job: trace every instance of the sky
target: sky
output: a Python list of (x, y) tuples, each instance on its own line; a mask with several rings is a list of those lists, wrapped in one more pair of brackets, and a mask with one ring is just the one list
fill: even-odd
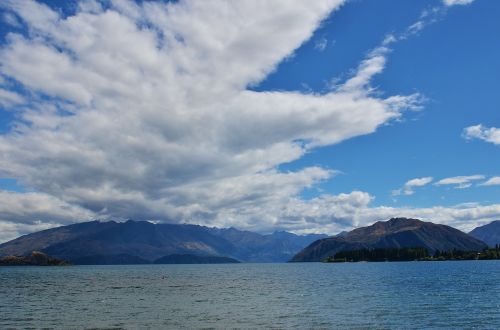
[(92, 220), (141, 220), (235, 228), (265, 233), (280, 230), (333, 234), (399, 216), (418, 218), (467, 230), (500, 218), (500, 95), (497, 90), (500, 73), (500, 2), (483, 0), (441, 0), (407, 1), (388, 0), (262, 1), (54, 1), (8, 0), (0, 2), (0, 242), (46, 228)]

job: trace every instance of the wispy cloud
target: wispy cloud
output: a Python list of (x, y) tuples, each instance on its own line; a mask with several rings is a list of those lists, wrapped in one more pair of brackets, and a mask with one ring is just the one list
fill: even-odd
[(474, 139), (479, 139), (496, 145), (500, 145), (500, 128), (492, 127), (488, 128), (480, 124), (478, 125), (470, 126), (464, 129), (463, 134), (464, 138), (469, 140)]
[(413, 23), (408, 26), (403, 32), (391, 34), (386, 37), (384, 41), (384, 45), (388, 45), (394, 42), (405, 40), (415, 35), (417, 35), (428, 26), (437, 22), (444, 17), (446, 13), (448, 8), (457, 5), (466, 5), (471, 3), (475, 0), (443, 0), (442, 5), (438, 5), (426, 8), (420, 13), (420, 17)]
[(443, 4), (446, 6), (464, 5), (472, 4), (471, 3), (475, 1), (473, 0), (443, 0)]
[(495, 176), (490, 178), (486, 181), (480, 184), (482, 186), (489, 186), (500, 185), (500, 178), (499, 176)]
[(328, 39), (325, 38), (327, 37), (322, 37), (314, 41), (314, 49), (320, 51), (320, 52), (325, 50), (328, 45)]
[(414, 194), (414, 188), (418, 187), (422, 187), (432, 182), (433, 181), (433, 177), (423, 177), (419, 178), (411, 179), (404, 184), (402, 188), (393, 191), (392, 194), (393, 196), (397, 196), (402, 194), (406, 195), (410, 195)]
[(422, 10), (418, 19), (408, 26), (401, 32), (388, 34), (385, 38), (383, 42), (383, 46), (388, 46), (393, 43), (406, 40), (413, 36), (418, 35), (422, 31), (428, 26), (440, 20), (445, 15), (446, 11), (446, 6), (438, 6), (440, 5), (428, 8)]
[(456, 187), (454, 188), (460, 189), (469, 188), (472, 184), (475, 181), (482, 180), (486, 177), (483, 175), (472, 175), (470, 176), (458, 176), (442, 179), (436, 182), (435, 185), (439, 186), (446, 185), (452, 185)]

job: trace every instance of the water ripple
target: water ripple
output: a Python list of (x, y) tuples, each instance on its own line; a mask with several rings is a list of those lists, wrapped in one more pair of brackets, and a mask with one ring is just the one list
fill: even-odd
[(332, 264), (311, 263), (303, 264), (167, 265), (42, 267), (12, 267), (0, 269), (0, 329), (20, 328), (31, 329), (154, 329), (169, 328), (182, 329), (257, 328), (280, 329), (286, 328), (317, 329), (345, 328), (366, 329), (496, 329), (500, 328), (500, 261), (468, 261), (464, 262), (431, 262)]

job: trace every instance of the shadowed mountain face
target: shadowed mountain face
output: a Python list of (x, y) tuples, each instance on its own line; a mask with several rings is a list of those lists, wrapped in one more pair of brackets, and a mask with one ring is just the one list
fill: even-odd
[(289, 260), (298, 252), (311, 243), (317, 240), (329, 236), (321, 234), (297, 235), (287, 232), (281, 231), (266, 235), (262, 235), (247, 231), (242, 231), (231, 228), (225, 229), (209, 228), (210, 233), (214, 235), (222, 238), (230, 242), (235, 245), (235, 253), (226, 255), (234, 257), (239, 260), (249, 262), (285, 262)]
[(260, 262), (283, 262), (289, 260), (293, 255), (312, 242), (327, 235), (314, 235), (300, 236), (285, 232), (263, 235), (246, 231), (240, 231), (232, 228), (226, 229), (211, 228), (194, 225), (162, 224), (154, 224), (142, 221), (138, 222), (128, 221), (124, 223), (91, 221), (47, 230), (23, 236), (9, 242), (0, 245), (0, 255), (28, 255), (34, 250), (42, 251), (52, 256), (72, 261), (77, 264), (80, 260), (84, 263), (129, 263), (134, 260), (150, 262), (162, 257), (175, 254), (187, 254), (205, 256), (224, 256), (243, 261)]
[(500, 220), (496, 220), (486, 225), (477, 227), (468, 234), (478, 239), (483, 241), (491, 247), (493, 247), (498, 244), (500, 244)]
[(322, 239), (315, 242), (310, 245), (293, 257), (292, 262), (322, 261), (340, 251), (379, 248), (389, 248), (422, 247), (427, 249), (431, 253), (437, 250), (446, 251), (454, 249), (468, 251), (479, 251), (486, 248), (486, 244), (479, 240), (449, 226), (435, 224), (414, 219), (399, 218), (395, 218), (385, 222), (380, 221), (370, 226), (359, 228), (339, 236)]

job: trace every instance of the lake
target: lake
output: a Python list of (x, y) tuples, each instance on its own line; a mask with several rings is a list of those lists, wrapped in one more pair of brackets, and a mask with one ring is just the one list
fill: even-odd
[(500, 261), (448, 261), (443, 262), (346, 263), (338, 264), (308, 263), (280, 264), (171, 265), (36, 267), (0, 267), (0, 329), (19, 328), (58, 328), (154, 329), (203, 328), (340, 328), (375, 329), (380, 328), (407, 329), (438, 328), (461, 329), (500, 329)]

